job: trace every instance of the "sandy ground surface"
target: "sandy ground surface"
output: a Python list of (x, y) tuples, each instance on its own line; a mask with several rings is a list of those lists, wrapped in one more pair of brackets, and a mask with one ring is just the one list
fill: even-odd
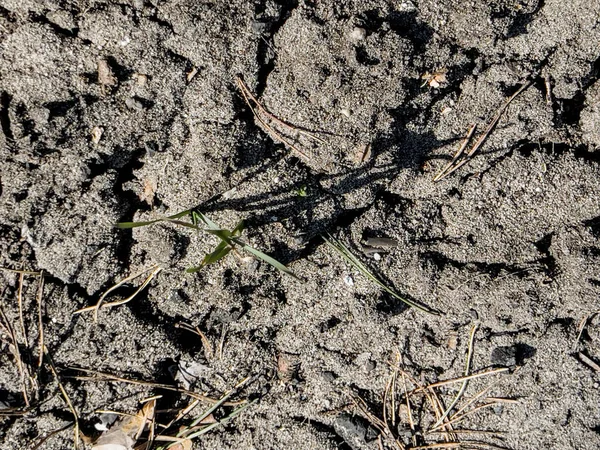
[[(184, 408), (190, 397), (142, 386), (74, 380), (79, 368), (181, 386), (216, 398), (247, 376), (251, 379), (233, 398), (257, 400), (236, 419), (201, 438), (195, 449), (394, 449), (390, 435), (409, 448), (447, 441), (463, 443), (461, 448), (558, 449), (600, 448), (600, 320), (592, 315), (580, 336), (580, 321), (600, 308), (600, 3), (596, 0), (501, 0), (490, 2), (452, 0), (254, 1), (120, 0), (0, 0), (0, 266), (44, 272), (44, 290), (37, 275), (1, 272), (0, 437), (2, 450), (34, 448), (44, 436), (73, 422), (47, 358), (39, 368), (39, 303), (45, 344), (87, 435), (93, 431), (103, 409), (135, 413), (142, 398), (161, 393), (158, 409)], [(463, 376), (470, 333), (475, 324), (471, 373), (506, 367), (510, 370), (470, 381), (450, 417), (490, 384), (491, 388), (464, 410), (492, 402), (453, 427), (494, 433), (430, 433), (432, 406), (422, 393), (388, 411), (389, 436), (377, 429), (374, 418), (383, 419), (384, 392), (394, 372), (400, 404), (407, 376), (424, 385)], [(128, 230), (115, 229), (116, 222), (156, 218), (194, 207), (229, 229), (242, 218), (248, 223), (243, 238), (289, 266), (303, 281), (286, 276), (264, 263), (230, 256), (196, 274), (184, 273), (216, 245), (215, 237), (166, 224)], [(96, 303), (102, 293), (123, 278), (155, 266), (162, 269), (131, 303), (101, 310), (95, 324), (92, 313), (73, 315), (76, 310)], [(476, 140), (509, 96), (531, 82), (505, 110), (495, 129), (470, 161), (438, 183), (432, 179), (451, 159), (472, 124), (477, 124)], [(410, 309), (375, 286), (321, 240), (329, 232), (399, 293), (444, 313), (438, 317)], [(239, 77), (267, 111), (294, 127), (252, 113), (238, 85)], [(51, 435), (37, 448), (72, 449), (73, 427)], [(443, 409), (449, 407), (461, 384), (434, 388)], [(131, 295), (147, 274), (111, 293), (106, 302)], [(374, 253), (365, 243), (373, 237), (394, 239), (397, 245)], [(204, 332), (212, 353), (197, 335), (176, 326), (184, 322)], [(19, 324), (19, 296), (25, 331)], [(5, 325), (12, 324), (16, 347)]]

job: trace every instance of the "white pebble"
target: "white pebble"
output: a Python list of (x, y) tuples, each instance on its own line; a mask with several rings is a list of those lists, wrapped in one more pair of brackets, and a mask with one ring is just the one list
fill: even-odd
[(350, 36), (351, 40), (356, 41), (360, 41), (365, 39), (367, 34), (367, 31), (363, 28), (359, 27), (355, 27), (350, 34)]
[(373, 257), (376, 261), (380, 261), (381, 259), (381, 257), (379, 253), (375, 253), (374, 252)]
[(354, 281), (352, 277), (350, 275), (346, 275), (344, 278), (344, 283), (348, 286), (352, 287), (354, 285)]

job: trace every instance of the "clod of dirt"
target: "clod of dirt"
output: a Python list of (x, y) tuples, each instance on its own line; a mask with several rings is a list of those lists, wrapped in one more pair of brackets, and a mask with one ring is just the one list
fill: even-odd
[(339, 436), (354, 450), (360, 450), (364, 449), (366, 444), (367, 444), (369, 425), (365, 420), (357, 416), (353, 416), (346, 414), (342, 414), (336, 418), (334, 425), (334, 429)]
[(491, 355), (490, 360), (492, 364), (501, 366), (510, 367), (514, 367), (517, 363), (517, 351), (516, 347), (512, 346), (504, 346), (502, 347), (497, 347), (493, 349)]

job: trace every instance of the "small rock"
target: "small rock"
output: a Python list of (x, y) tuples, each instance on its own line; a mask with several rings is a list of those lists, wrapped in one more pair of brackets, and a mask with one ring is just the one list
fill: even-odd
[(113, 72), (107, 61), (104, 59), (99, 59), (97, 62), (97, 67), (98, 83), (103, 86), (114, 86), (117, 84), (117, 80), (113, 73)]
[(143, 110), (144, 108), (143, 103), (138, 100), (132, 97), (126, 99), (125, 103), (128, 108), (134, 110)]
[(347, 286), (352, 287), (354, 285), (354, 281), (352, 277), (350, 275), (346, 275), (344, 278), (344, 282)]
[(415, 5), (409, 0), (403, 0), (400, 4), (398, 9), (403, 12), (413, 12), (417, 9)]
[(103, 128), (97, 126), (92, 128), (91, 133), (91, 139), (93, 144), (96, 145), (99, 143), (104, 131)]
[(350, 34), (350, 37), (352, 41), (360, 41), (365, 39), (367, 35), (367, 31), (363, 28), (359, 27), (355, 27)]
[(496, 415), (501, 415), (504, 409), (504, 405), (501, 404), (497, 404), (492, 407), (493, 410)]

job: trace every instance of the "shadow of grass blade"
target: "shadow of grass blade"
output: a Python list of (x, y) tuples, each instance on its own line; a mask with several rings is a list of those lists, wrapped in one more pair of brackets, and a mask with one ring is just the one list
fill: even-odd
[(419, 304), (401, 296), (391, 288), (386, 285), (369, 270), (357, 257), (352, 254), (348, 248), (344, 246), (341, 242), (337, 240), (328, 234), (329, 238), (322, 236), (326, 243), (362, 274), (386, 292), (407, 305), (429, 314), (438, 315), (441, 314), (437, 311), (424, 305)]

